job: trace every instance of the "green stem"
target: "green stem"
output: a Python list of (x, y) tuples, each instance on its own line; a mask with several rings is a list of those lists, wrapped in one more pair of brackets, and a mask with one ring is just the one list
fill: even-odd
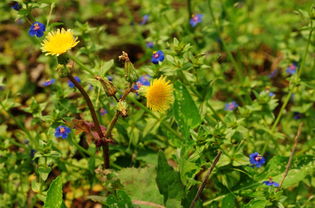
[[(130, 100), (136, 105), (155, 118), (155, 119), (160, 120), (157, 116), (153, 113), (141, 103), (138, 101), (133, 97), (129, 97)], [(182, 139), (182, 136), (178, 134), (178, 132), (174, 130), (171, 126), (163, 122), (161, 122), (161, 126), (162, 126), (172, 133), (175, 136), (180, 139)]]
[(188, 24), (192, 16), (192, 9), (191, 4), (191, 0), (187, 0), (187, 4), (188, 18)]
[(77, 64), (84, 70), (88, 72), (90, 75), (94, 76), (94, 73), (88, 68), (90, 67), (88, 67), (83, 63), (76, 57), (70, 54), (68, 54), (69, 58), (71, 59)]
[(208, 0), (208, 5), (210, 13), (212, 20), (213, 23), (217, 31), (219, 39), (221, 40), (224, 51), (226, 52), (228, 57), (232, 63), (235, 69), (238, 76), (239, 80), (243, 80), (242, 74), (242, 70), (238, 63), (237, 62), (228, 48), (224, 41), (221, 37), (221, 29), (220, 20), (218, 24), (215, 17), (215, 16), (213, 12), (212, 6), (211, 4), (211, 0)]
[[(275, 121), (272, 126), (271, 131), (271, 132), (275, 132), (274, 131), (280, 121), (282, 114), (283, 114), (286, 107), (291, 97), (293, 92), (290, 89), (294, 88), (290, 85), (292, 85), (292, 82), (290, 82), (289, 85), (289, 90), (290, 90), (279, 112)], [(299, 79), (299, 78), (301, 74), (305, 64), (305, 60), (306, 60), (309, 49), (309, 48), (311, 41), (313, 31), (312, 20), (310, 21), (311, 27), (309, 34), (308, 41), (302, 60), (301, 63), (301, 65), (296, 76), (298, 77), (295, 79)], [(265, 153), (267, 147), (267, 143), (266, 142), (263, 148), (263, 153)]]
[(55, 6), (55, 3), (52, 3), (50, 7), (50, 11), (47, 19), (46, 27), (48, 28), (52, 13), (53, 10)]
[(84, 153), (90, 156), (91, 158), (93, 156), (90, 152), (85, 149), (77, 143), (74, 141), (72, 133), (69, 138), (69, 142), (75, 146), (79, 151)]

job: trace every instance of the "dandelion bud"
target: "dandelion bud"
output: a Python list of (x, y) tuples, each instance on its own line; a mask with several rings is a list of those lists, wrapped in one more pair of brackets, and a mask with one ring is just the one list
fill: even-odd
[(127, 103), (124, 101), (119, 101), (117, 106), (117, 110), (121, 113), (122, 117), (127, 117)]
[(107, 80), (105, 80), (99, 76), (94, 77), (99, 81), (100, 81), (105, 91), (108, 96), (115, 96), (115, 95), (117, 91), (115, 87), (112, 83), (111, 81)]
[(57, 72), (58, 72), (60, 77), (63, 78), (68, 76), (69, 72), (68, 68), (64, 65), (60, 64), (58, 64), (56, 68)]
[(121, 60), (125, 62), (124, 66), (125, 70), (126, 81), (127, 80), (129, 82), (133, 82), (137, 81), (138, 77), (135, 70), (134, 66), (131, 62), (129, 58), (127, 53), (123, 51), (121, 56), (119, 56), (119, 60)]

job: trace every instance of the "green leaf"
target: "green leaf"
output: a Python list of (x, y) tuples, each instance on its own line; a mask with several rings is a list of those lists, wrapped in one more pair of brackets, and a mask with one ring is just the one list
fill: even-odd
[(268, 202), (266, 199), (262, 198), (263, 199), (254, 199), (252, 200), (244, 206), (242, 207), (245, 208), (265, 208)]
[(49, 167), (44, 167), (42, 166), (38, 168), (38, 171), (39, 175), (42, 179), (43, 180), (45, 181), (46, 180), (48, 176), (51, 171), (51, 168)]
[(194, 128), (201, 122), (201, 118), (197, 107), (187, 89), (181, 82), (177, 81), (174, 85), (175, 89), (175, 94), (174, 111), (174, 115), (177, 122), (183, 134), (187, 137), (188, 137), (190, 128)]
[(156, 181), (160, 192), (164, 197), (164, 203), (165, 203), (170, 199), (176, 199), (180, 200), (183, 198), (184, 194), (184, 187), (181, 182), (179, 173), (173, 170), (173, 168), (168, 165), (166, 158), (163, 152), (159, 152), (158, 155), (158, 161), (157, 174)]
[(116, 192), (108, 196), (106, 201), (106, 205), (107, 205), (111, 208), (133, 208), (133, 206), (130, 198), (125, 192), (121, 190), (117, 190)]
[(61, 208), (62, 206), (63, 201), (62, 198), (62, 180), (60, 176), (58, 176), (50, 185), (49, 189), (48, 190), (46, 199), (45, 203), (44, 208)]
[[(155, 179), (156, 175), (156, 171), (155, 167), (151, 166), (143, 168), (125, 168), (121, 170), (117, 173), (117, 175), (120, 180), (120, 181), (124, 186), (124, 191), (129, 195), (131, 199), (136, 200), (148, 201), (153, 202), (158, 204), (162, 204), (163, 202), (163, 197), (159, 192), (157, 185), (154, 179)], [(141, 188), (139, 188), (139, 184), (141, 184)]]
[(222, 207), (227, 208), (232, 208), (236, 207), (235, 201), (234, 197), (235, 198), (232, 194), (229, 194), (225, 196), (222, 201)]

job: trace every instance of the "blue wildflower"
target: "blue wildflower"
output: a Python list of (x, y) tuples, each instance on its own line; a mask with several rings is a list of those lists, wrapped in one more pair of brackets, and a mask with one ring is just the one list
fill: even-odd
[(114, 80), (113, 79), (113, 77), (111, 76), (107, 76), (107, 79), (110, 81)]
[(151, 77), (150, 75), (145, 75), (141, 76), (133, 87), (133, 89), (138, 90), (140, 90), (138, 89), (142, 86), (150, 86), (150, 81), (148, 81), (152, 78)]
[(273, 71), (267, 76), (270, 78), (274, 78), (278, 73), (278, 69), (277, 69)]
[[(69, 80), (68, 81), (68, 85), (70, 88), (74, 88), (75, 84), (74, 86), (74, 83)], [(79, 77), (75, 76), (74, 78), (76, 81), (80, 83), (81, 81)]]
[(265, 158), (258, 153), (256, 152), (251, 154), (250, 155), (250, 163), (256, 166), (257, 167), (261, 167), (265, 162)]
[(303, 118), (304, 116), (305, 115), (299, 112), (294, 112), (293, 114), (293, 118), (297, 120)]
[(147, 42), (146, 45), (147, 48), (153, 48), (154, 47), (154, 43), (152, 42)]
[(232, 101), (232, 102), (225, 104), (225, 110), (228, 111), (232, 111), (239, 106), (238, 105), (235, 101)]
[(148, 22), (149, 16), (150, 15), (145, 15), (142, 17), (142, 21), (139, 23), (142, 25), (146, 24)]
[(52, 80), (48, 80), (43, 83), (43, 86), (46, 87), (51, 85), (55, 83), (55, 79), (50, 79)]
[(22, 7), (18, 2), (14, 1), (11, 7), (13, 9), (17, 11), (19, 11)]
[(45, 25), (39, 22), (34, 22), (31, 26), (29, 30), (29, 35), (32, 36), (42, 37), (44, 34), (44, 32), (46, 29)]
[(157, 64), (160, 62), (162, 62), (164, 59), (164, 53), (160, 50), (156, 51), (154, 51), (151, 59), (152, 63)]
[(190, 25), (193, 27), (195, 27), (198, 23), (202, 22), (203, 15), (201, 14), (195, 14), (197, 15), (192, 15), (192, 18), (190, 20)]
[(108, 113), (106, 109), (105, 108), (101, 108), (100, 111), (100, 115), (102, 116)]
[(55, 137), (60, 138), (58, 137), (63, 137), (61, 138), (66, 139), (70, 133), (71, 131), (71, 129), (69, 127), (61, 125), (62, 126), (58, 126), (55, 130)]
[(270, 177), (268, 181), (263, 181), (264, 184), (268, 186), (280, 187), (279, 186), (279, 184), (273, 181), (271, 177)]
[(270, 91), (268, 95), (271, 97), (276, 95), (274, 94), (276, 93), (271, 92)]
[(295, 74), (297, 70), (298, 66), (297, 67), (297, 63), (293, 62), (295, 63), (293, 63), (287, 67), (286, 72), (291, 75)]

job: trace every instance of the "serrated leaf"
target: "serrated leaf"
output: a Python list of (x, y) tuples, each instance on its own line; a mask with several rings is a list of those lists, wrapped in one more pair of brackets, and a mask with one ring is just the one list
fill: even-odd
[(168, 165), (166, 158), (163, 152), (159, 152), (158, 155), (158, 161), (157, 174), (156, 181), (160, 192), (164, 197), (164, 203), (165, 203), (170, 199), (176, 199), (181, 200), (184, 195), (184, 187), (181, 182), (180, 178), (180, 174), (174, 170), (173, 169), (173, 168)]
[(175, 89), (175, 94), (174, 111), (174, 115), (177, 122), (182, 132), (186, 137), (189, 135), (189, 129), (194, 128), (201, 122), (201, 118), (197, 107), (187, 89), (181, 82), (177, 81), (174, 85)]
[(54, 179), (52, 183), (51, 183), (47, 193), (47, 196), (45, 202), (44, 208), (61, 208), (62, 206), (63, 201), (62, 198), (62, 180), (60, 176), (59, 176), (55, 179)]
[(106, 205), (107, 205), (111, 208), (133, 208), (133, 206), (130, 198), (125, 192), (121, 190), (117, 190), (116, 192), (108, 196), (106, 201)]

